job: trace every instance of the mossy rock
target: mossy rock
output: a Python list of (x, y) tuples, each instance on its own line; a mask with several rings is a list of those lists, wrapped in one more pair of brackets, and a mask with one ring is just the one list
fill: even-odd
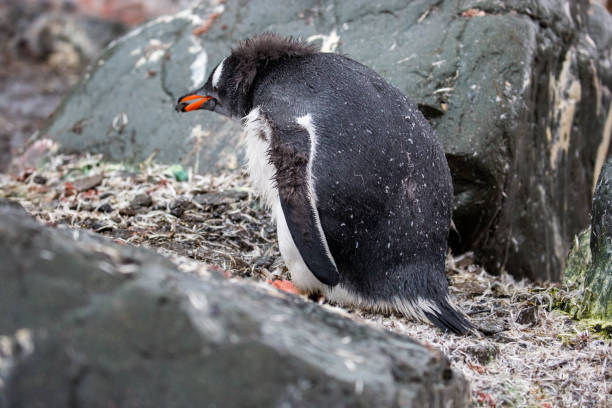
[(590, 227), (576, 236), (574, 245), (569, 254), (563, 274), (563, 284), (568, 287), (575, 288), (582, 287), (584, 283), (586, 275), (591, 263), (590, 237), (591, 233)]
[(584, 284), (585, 290), (585, 303), (590, 306), (589, 315), (612, 320), (612, 158), (609, 158), (602, 168), (593, 199), (592, 222), (590, 242), (590, 247), (592, 256), (591, 265), (586, 275)]
[(555, 297), (554, 308), (568, 313), (572, 318), (577, 320), (577, 330), (587, 330), (592, 333), (597, 333), (607, 338), (612, 338), (612, 318), (610, 312), (610, 274), (611, 268), (609, 259), (607, 265), (607, 271), (600, 265), (593, 265), (590, 246), (591, 238), (591, 228), (587, 228), (576, 237), (574, 246), (569, 254), (563, 274), (563, 286), (567, 289), (553, 292)]
[(558, 306), (576, 318), (602, 320), (601, 331), (606, 331), (607, 326), (612, 331), (612, 300), (612, 187), (611, 183), (612, 175), (612, 159), (608, 159), (602, 168), (593, 199), (593, 216), (591, 228), (584, 231), (576, 238), (576, 243), (568, 258), (563, 276), (563, 283), (578, 296), (572, 296), (561, 300)]

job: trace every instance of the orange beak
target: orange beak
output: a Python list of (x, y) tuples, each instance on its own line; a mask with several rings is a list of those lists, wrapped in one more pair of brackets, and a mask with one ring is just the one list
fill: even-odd
[(187, 102), (196, 100), (194, 102), (190, 103), (181, 109), (183, 112), (187, 112), (198, 109), (205, 103), (209, 100), (214, 98), (210, 96), (193, 95), (189, 95), (184, 97), (179, 100), (179, 104), (187, 103)]

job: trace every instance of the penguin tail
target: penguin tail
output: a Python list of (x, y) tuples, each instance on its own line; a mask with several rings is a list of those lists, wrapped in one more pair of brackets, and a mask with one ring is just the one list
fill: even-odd
[(423, 310), (424, 314), (430, 322), (442, 330), (452, 332), (458, 335), (462, 335), (474, 329), (474, 327), (470, 321), (450, 303), (448, 298), (445, 297), (440, 300), (434, 301), (432, 306)]
[(459, 335), (463, 335), (475, 328), (462, 313), (452, 304), (447, 296), (436, 299), (418, 297), (409, 299), (405, 298), (399, 298), (394, 301), (395, 310), (407, 316), (424, 322), (429, 321), (443, 331), (449, 331)]

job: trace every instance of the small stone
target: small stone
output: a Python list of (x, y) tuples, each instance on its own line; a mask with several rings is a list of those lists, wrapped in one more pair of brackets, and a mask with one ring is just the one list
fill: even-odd
[(512, 338), (501, 333), (498, 333), (493, 336), (494, 341), (495, 341), (498, 343), (502, 343), (506, 344), (514, 341), (516, 340)]
[(204, 222), (208, 219), (208, 217), (194, 211), (189, 211), (191, 212), (185, 213), (181, 216), (181, 220), (186, 223), (189, 224), (203, 223)]
[(48, 182), (47, 178), (41, 175), (35, 175), (33, 178), (33, 182), (40, 185), (44, 185)]
[(271, 256), (261, 256), (254, 259), (253, 264), (256, 267), (268, 268), (272, 265), (275, 259), (275, 257)]
[(248, 193), (245, 191), (232, 190), (232, 191), (209, 193), (202, 193), (198, 194), (194, 197), (194, 201), (201, 205), (206, 206), (210, 206), (214, 207), (226, 204), (234, 203), (248, 198)]
[(471, 344), (462, 349), (462, 351), (474, 358), (480, 365), (485, 365), (495, 358), (499, 353), (499, 351), (496, 346), (492, 345), (478, 344)]
[(82, 202), (77, 208), (81, 211), (94, 211), (95, 208), (94, 205), (88, 202)]
[(474, 322), (477, 329), (485, 335), (487, 336), (491, 336), (495, 334), (499, 333), (505, 330), (504, 324), (501, 322), (492, 320), (488, 321)]
[(113, 211), (113, 210), (112, 206), (108, 203), (105, 203), (98, 207), (98, 211), (100, 212), (109, 213)]
[(101, 184), (103, 180), (103, 174), (96, 174), (91, 176), (80, 178), (73, 181), (71, 183), (75, 188), (77, 192), (87, 191)]
[(151, 206), (153, 202), (151, 197), (147, 194), (137, 194), (131, 202), (130, 205), (131, 206), (143, 207), (147, 207)]
[(119, 214), (125, 216), (133, 216), (137, 214), (140, 207), (136, 207), (131, 205), (129, 205), (120, 209), (119, 210)]
[(180, 198), (176, 200), (170, 205), (170, 213), (175, 216), (175, 217), (180, 218), (186, 210), (192, 207), (194, 205), (189, 200), (182, 198)]
[(92, 230), (96, 231), (97, 232), (103, 232), (112, 231), (113, 229), (113, 227), (111, 225), (95, 221), (92, 226)]
[(147, 194), (137, 194), (134, 198), (127, 206), (120, 209), (119, 212), (121, 215), (128, 216), (133, 216), (141, 212), (146, 207), (150, 207), (153, 203), (152, 198)]
[(528, 324), (533, 326), (539, 321), (538, 306), (528, 306), (519, 311), (516, 320), (517, 323), (524, 325)]

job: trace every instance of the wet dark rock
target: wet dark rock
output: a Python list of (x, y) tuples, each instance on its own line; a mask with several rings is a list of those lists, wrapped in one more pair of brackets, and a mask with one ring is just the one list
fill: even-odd
[[(141, 161), (158, 151), (157, 159), (166, 163), (185, 163), (199, 173), (237, 167), (239, 125), (209, 111), (182, 116), (172, 109), (177, 97), (201, 84), (213, 68), (237, 41), (265, 31), (302, 37), (329, 51), (341, 52), (371, 67), (417, 102), (430, 119), (444, 147), (453, 177), (455, 192), (454, 222), (459, 232), (450, 241), (456, 253), (473, 250), (479, 263), (484, 263), (489, 272), (509, 271), (512, 275), (540, 280), (558, 280), (572, 236), (587, 224), (595, 168), (610, 143), (603, 130), (610, 116), (612, 72), (608, 51), (612, 45), (612, 17), (597, 4), (582, 1), (516, 0), (509, 2), (484, 1), (340, 2), (325, 1), (311, 4), (293, 0), (280, 7), (268, 0), (245, 2), (230, 0), (212, 7), (202, 0), (195, 9), (150, 23), (111, 45), (59, 110), (44, 133), (63, 144), (63, 150), (100, 152), (112, 160)], [(205, 34), (192, 35), (205, 25)], [(78, 134), (69, 129), (81, 123)], [(151, 78), (150, 69), (159, 73)]]
[(256, 286), (226, 280), (214, 271), (197, 275), (181, 273), (173, 264), (151, 251), (115, 243), (87, 232), (43, 227), (17, 209), (0, 208), (0, 335), (3, 343), (0, 376), (0, 405), (5, 406), (195, 407), (286, 406), (466, 407), (471, 396), (464, 376), (451, 370), (447, 358), (403, 336), (361, 325), (294, 296)]

